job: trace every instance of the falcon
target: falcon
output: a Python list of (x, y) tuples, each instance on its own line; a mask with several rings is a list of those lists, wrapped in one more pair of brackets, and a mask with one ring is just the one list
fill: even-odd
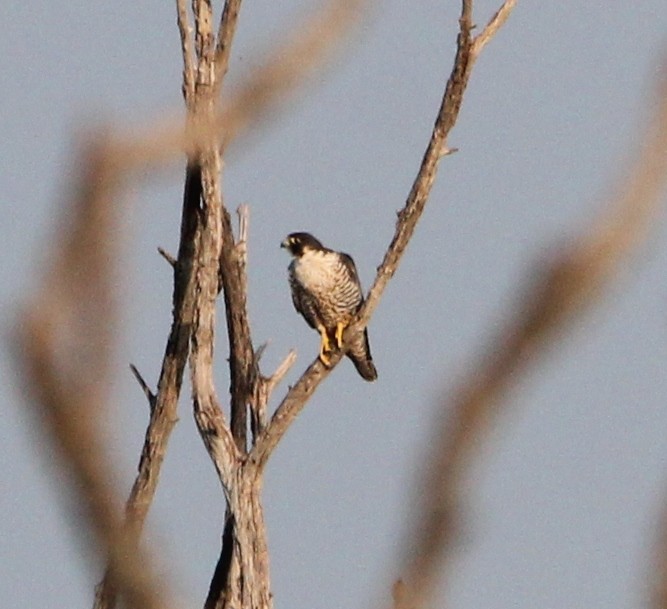
[(319, 358), (327, 368), (330, 364), (329, 354), (335, 349), (345, 348), (345, 353), (352, 361), (359, 374), (367, 381), (376, 381), (377, 372), (372, 360), (367, 329), (347, 337), (347, 343), (343, 346), (343, 333), (364, 302), (361, 286), (353, 259), (347, 254), (329, 249), (309, 233), (296, 232), (288, 235), (280, 246), (288, 250), (293, 257), (288, 269), (293, 304), (309, 325), (318, 331), (321, 336)]

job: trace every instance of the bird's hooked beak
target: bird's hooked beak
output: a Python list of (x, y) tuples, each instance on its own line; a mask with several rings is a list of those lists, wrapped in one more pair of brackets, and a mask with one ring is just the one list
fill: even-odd
[(289, 246), (288, 240), (287, 238), (281, 242), (280, 247), (283, 248), (288, 248)]

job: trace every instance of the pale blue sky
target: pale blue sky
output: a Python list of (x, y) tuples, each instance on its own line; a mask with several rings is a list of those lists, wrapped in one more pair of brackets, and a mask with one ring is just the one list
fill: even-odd
[[(326, 381), (290, 431), (268, 468), (265, 495), (276, 609), (361, 608), (388, 596), (406, 518), (414, 509), (412, 478), (425, 454), (435, 407), (512, 311), (524, 272), (599, 210), (625, 159), (630, 158), (661, 57), (667, 52), (667, 10), (663, 0), (636, 2), (522, 2), (476, 65), (458, 124), (448, 143), (461, 151), (443, 160), (436, 187), (414, 239), (371, 324), (370, 335), (379, 381), (365, 384), (346, 360)], [(654, 531), (667, 488), (667, 306), (665, 222), (664, 217), (598, 309), (582, 318), (516, 386), (471, 479), (466, 528), (447, 598), (449, 607), (630, 609), (645, 601)], [(255, 342), (271, 341), (265, 360), (268, 372), (294, 346), (299, 358), (287, 381), (292, 383), (316, 354), (318, 338), (293, 311), (286, 279), (287, 256), (277, 247), (287, 232), (307, 229), (331, 247), (351, 252), (368, 287), (420, 162), (453, 58), (459, 2), (378, 2), (338, 61), (227, 162), (224, 187), (228, 204), (250, 203), (250, 312)], [(8, 337), (20, 297), (34, 284), (68, 179), (75, 173), (73, 145), (77, 130), (103, 119), (127, 127), (180, 108), (180, 50), (173, 2), (41, 2), (0, 4), (2, 71), (0, 162), (4, 178), (0, 237), (5, 244), (0, 274), (3, 334)], [(5, 348), (0, 355), (0, 502), (3, 567), (0, 571), (0, 597), (8, 606), (89, 607), (100, 565), (83, 551), (62, 475), (54, 483), (52, 457), (20, 400), (20, 388)], [(154, 386), (169, 325), (172, 276), (155, 247), (176, 251), (183, 170), (177, 164), (131, 189), (133, 233), (118, 288), (128, 301), (109, 430), (123, 497), (133, 478), (147, 418), (147, 405), (126, 366), (132, 360)], [(158, 549), (163, 574), (189, 606), (201, 606), (217, 556), (223, 507), (221, 492), (184, 398), (148, 527), (148, 538)], [(258, 53), (289, 30), (292, 19), (313, 3), (248, 2), (243, 6), (230, 77), (234, 82), (259, 63)], [(485, 23), (498, 2), (476, 1), (475, 19)], [(217, 385), (223, 397), (228, 382), (222, 341)]]

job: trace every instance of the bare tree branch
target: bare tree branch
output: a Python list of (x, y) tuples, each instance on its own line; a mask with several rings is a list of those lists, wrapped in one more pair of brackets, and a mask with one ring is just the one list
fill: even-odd
[(408, 601), (399, 607), (414, 609), (428, 605), (434, 585), (442, 571), (442, 563), (450, 557), (457, 530), (458, 509), (464, 494), (464, 479), (473, 457), (477, 455), (486, 430), (501, 406), (500, 401), (509, 385), (552, 344), (571, 319), (594, 303), (613, 278), (621, 263), (644, 238), (654, 219), (667, 179), (667, 86), (663, 83), (658, 111), (647, 130), (642, 149), (626, 181), (620, 185), (618, 194), (596, 224), (552, 261), (538, 266), (535, 282), (528, 288), (516, 317), (509, 321), (504, 332), (485, 349), (485, 354), (462, 383), (451, 403), (443, 407), (436, 437), (429, 445), (435, 447), (426, 468), (419, 497), (421, 505), (408, 536), (412, 543), (404, 561), (404, 580), (409, 587)]
[(195, 23), (195, 48), (197, 59), (196, 67), (195, 89), (199, 89), (203, 85), (210, 85), (213, 75), (211, 68), (213, 67), (214, 51), (213, 15), (211, 0), (192, 0), (192, 4)]
[(517, 0), (506, 0), (494, 15), (485, 28), (479, 35), (475, 37), (472, 51), (475, 56), (479, 55), (484, 47), (503, 25), (508, 18), (511, 12), (514, 8)]
[(271, 376), (265, 379), (269, 396), (273, 390), (283, 379), (296, 360), (296, 350), (291, 350), (279, 365)]
[(225, 0), (224, 8), (222, 12), (218, 33), (215, 55), (215, 70), (214, 89), (216, 96), (221, 89), (226, 74), (228, 70), (231, 50), (241, 4), (241, 0)]
[(213, 359), (215, 324), (215, 306), (218, 293), (218, 253), (221, 249), (222, 229), (222, 209), (219, 179), (219, 155), (209, 152), (201, 156), (203, 190), (201, 214), (201, 229), (196, 236), (193, 262), (195, 278), (194, 299), (194, 310), (191, 339), (190, 364), (194, 412), (199, 431), (226, 489), (233, 484), (233, 473), (239, 458), (239, 451), (218, 401), (213, 380)]
[[(457, 51), (452, 71), (447, 83), (431, 137), (418, 173), (403, 209), (399, 212), (395, 233), (364, 304), (358, 315), (358, 320), (345, 333), (358, 332), (366, 326), (388, 282), (394, 274), (424, 209), (434, 183), (439, 162), (444, 152), (449, 153), (446, 142), (447, 137), (457, 120), (465, 90), (474, 64), (472, 30), (472, 0), (463, 0), (460, 20), (460, 29), (457, 39)], [(298, 382), (290, 390), (276, 411), (267, 429), (257, 440), (251, 456), (259, 467), (263, 467), (271, 453), (294, 419), (301, 411), (315, 388), (340, 361), (342, 354), (334, 354), (328, 370), (316, 361), (304, 373)]]
[(247, 205), (241, 205), (237, 211), (239, 218), (239, 240), (235, 245), (231, 225), (231, 219), (227, 210), (223, 208), (222, 215), (223, 244), (220, 250), (219, 273), (225, 301), (230, 352), (229, 364), (230, 368), (231, 421), (232, 434), (239, 450), (245, 453), (247, 442), (247, 409), (253, 407), (252, 403), (256, 390), (259, 373), (251, 338), (247, 307), (247, 236), (249, 217), (249, 209)]
[[(232, 570), (239, 568), (239, 558), (233, 547), (241, 534), (236, 525), (238, 508), (238, 466), (241, 456), (246, 450), (246, 413), (256, 369), (247, 314), (244, 258), (238, 258), (229, 214), (223, 203), (221, 184), (221, 145), (214, 140), (207, 140), (201, 147), (198, 159), (201, 170), (202, 193), (201, 206), (202, 225), (206, 228), (197, 237), (198, 246), (195, 264), (197, 280), (197, 294), (190, 360), (195, 421), (223, 485), (227, 508), (223, 533), (223, 545), (206, 600), (206, 607), (222, 607), (228, 600), (233, 603), (237, 597), (231, 590), (239, 589), (231, 579)], [(200, 52), (196, 99), (190, 112), (190, 124), (210, 123), (218, 105), (217, 99), (228, 64), (241, 1), (227, 0), (222, 14), (217, 46)], [(226, 422), (216, 396), (213, 381), (213, 352), (216, 311), (215, 302), (220, 289), (224, 295), (230, 351), (229, 359), (231, 404), (230, 409), (230, 426)], [(195, 11), (208, 14), (199, 21), (210, 29), (210, 7), (195, 1)], [(250, 571), (238, 577), (254, 577)], [(204, 35), (212, 39), (212, 33), (207, 30)], [(268, 588), (268, 580), (263, 584)]]
[(162, 247), (158, 247), (158, 253), (174, 268), (176, 267), (177, 261), (172, 255), (163, 248)]
[(342, 357), (341, 352), (331, 354), (330, 368), (326, 368), (322, 363), (319, 358), (315, 359), (302, 375), (296, 384), (292, 386), (277, 408), (264, 432), (259, 434), (254, 446), (248, 456), (248, 461), (254, 464), (259, 470), (263, 469), (273, 451), (284, 435), (294, 420), (303, 409), (308, 400), (322, 381), (326, 378)]
[[(230, 215), (223, 205), (221, 210), (222, 242), (219, 251), (219, 282), (224, 296), (230, 354), (229, 359), (231, 407), (231, 428), (238, 450), (245, 453), (247, 443), (247, 413), (253, 398), (259, 373), (252, 344), (247, 307), (247, 290), (246, 261), (245, 257), (246, 249), (245, 234), (241, 238), (238, 244), (234, 242)], [(247, 208), (242, 230), (247, 231)]]
[(195, 84), (194, 48), (192, 40), (192, 28), (189, 21), (187, 4), (187, 0), (176, 0), (177, 6), (177, 22), (180, 35), (183, 61), (183, 96), (187, 103), (194, 98)]
[(147, 384), (139, 371), (134, 364), (130, 364), (130, 368), (146, 397), (149, 403), (151, 411), (154, 409), (155, 405), (156, 397)]
[(457, 51), (452, 72), (448, 80), (429, 144), (423, 157), (420, 169), (409, 194), (405, 205), (399, 213), (394, 236), (379, 268), (364, 305), (359, 314), (360, 329), (368, 322), (387, 284), (396, 271), (399, 262), (413, 234), (429, 196), (435, 179), (440, 159), (444, 156), (443, 151), (449, 152), (447, 145), (447, 138), (458, 117), (463, 97), (475, 59), (472, 55), (472, 0), (464, 0), (459, 21), (460, 29), (457, 40)]
[(267, 406), (270, 397), (275, 388), (282, 380), (296, 360), (296, 351), (291, 350), (281, 363), (273, 374), (269, 377), (261, 377), (259, 382), (256, 387), (256, 394), (251, 406), (253, 442), (254, 442), (267, 426)]
[[(155, 403), (147, 429), (138, 468), (138, 472), (126, 504), (126, 525), (138, 538), (156, 491), (160, 472), (171, 433), (177, 420), (177, 408), (187, 356), (193, 317), (194, 293), (193, 263), (195, 234), (200, 230), (198, 212), (201, 193), (201, 182), (197, 166), (189, 166), (186, 175), (178, 257), (174, 269), (174, 282), (172, 324), (166, 346), (159, 378)], [(112, 609), (115, 605), (115, 595), (112, 588), (112, 575), (110, 564), (96, 590), (94, 609)]]

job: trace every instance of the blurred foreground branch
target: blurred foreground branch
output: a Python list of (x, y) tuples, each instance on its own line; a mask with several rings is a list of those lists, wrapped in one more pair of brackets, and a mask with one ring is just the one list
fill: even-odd
[(77, 492), (76, 500), (85, 514), (97, 548), (109, 557), (109, 575), (114, 590), (122, 595), (128, 607), (147, 609), (168, 606), (158, 589), (148, 557), (138, 549), (135, 531), (125, 527), (121, 516), (119, 499), (110, 484), (112, 467), (105, 449), (100, 424), (107, 414), (111, 353), (114, 345), (115, 309), (112, 286), (113, 272), (120, 253), (120, 243), (108, 236), (118, 233), (122, 207), (118, 202), (119, 176), (108, 152), (106, 137), (99, 136), (90, 140), (101, 142), (86, 147), (80, 156), (80, 166), (85, 168), (72, 193), (70, 206), (55, 240), (43, 278), (43, 283), (27, 306), (19, 323), (20, 333), (17, 339), (17, 352), (28, 395), (47, 435), (57, 448), (71, 476)]
[[(302, 86), (309, 76), (322, 67), (347, 36), (353, 31), (365, 2), (361, 0), (342, 2), (328, 0), (321, 9), (302, 23), (295, 25), (290, 38), (267, 54), (268, 59), (247, 77), (226, 100), (215, 106), (209, 116), (195, 122), (189, 121), (185, 123), (175, 118), (158, 121), (143, 131), (135, 129), (130, 133), (116, 135), (111, 143), (115, 160), (125, 172), (148, 166), (158, 167), (162, 164), (178, 159), (184, 153), (189, 157), (196, 156), (201, 149), (221, 144), (225, 150), (245, 134), (261, 125), (264, 118), (276, 112), (277, 106)], [(224, 46), (219, 51), (221, 60), (228, 61)], [(221, 27), (221, 34), (229, 31)], [(222, 69), (221, 78), (226, 73)]]
[[(645, 238), (656, 216), (667, 179), (667, 82), (662, 81), (656, 110), (647, 128), (635, 164), (624, 174), (628, 176), (617, 188), (617, 193), (597, 222), (585, 233), (568, 245), (552, 260), (537, 266), (534, 280), (525, 293), (514, 319), (510, 319), (501, 334), (485, 348), (481, 360), (472, 367), (449, 403), (444, 404), (429, 458), (418, 498), (420, 505), (407, 538), (412, 541), (405, 556), (402, 571), (407, 592), (400, 594), (399, 609), (414, 609), (428, 605), (443, 565), (451, 556), (456, 538), (459, 510), (464, 494), (464, 482), (472, 459), (480, 453), (481, 443), (490, 424), (501, 407), (501, 401), (509, 385), (517, 380), (528, 365), (553, 344), (570, 320), (590, 307), (612, 280), (622, 263)], [(662, 590), (667, 589), (663, 579)]]

